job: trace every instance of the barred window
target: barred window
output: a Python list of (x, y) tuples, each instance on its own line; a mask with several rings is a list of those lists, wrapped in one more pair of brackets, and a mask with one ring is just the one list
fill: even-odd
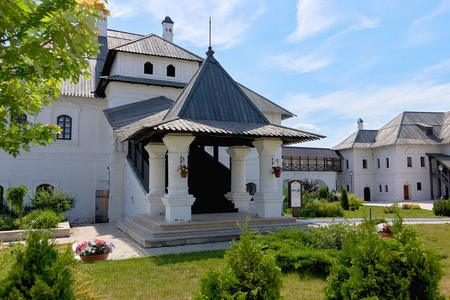
[(57, 134), (57, 139), (62, 140), (71, 140), (72, 126), (72, 118), (66, 115), (60, 115), (62, 116), (58, 116), (57, 121), (58, 126), (61, 128), (61, 133), (59, 134)]

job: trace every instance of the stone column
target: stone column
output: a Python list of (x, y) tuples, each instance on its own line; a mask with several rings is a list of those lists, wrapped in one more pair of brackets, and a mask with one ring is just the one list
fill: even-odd
[(246, 178), (246, 157), (251, 151), (249, 147), (243, 146), (235, 146), (227, 148), (227, 152), (231, 158), (231, 191), (225, 195), (226, 198), (234, 203), (235, 207), (241, 212), (245, 212), (249, 211), (249, 202), (252, 196), (247, 193), (245, 188)]
[(255, 194), (253, 198), (256, 204), (256, 210), (257, 216), (264, 218), (279, 217), (282, 215), (282, 206), (284, 197), (282, 192), (277, 192), (277, 179), (271, 172), (272, 168), (272, 159), (276, 159), (277, 151), (283, 142), (279, 139), (258, 139), (253, 142), (253, 144), (257, 149), (259, 156), (260, 184), (259, 191)]
[(145, 146), (145, 150), (149, 153), (149, 192), (147, 195), (147, 200), (150, 205), (150, 216), (156, 216), (164, 214), (165, 210), (165, 207), (161, 199), (165, 194), (165, 156), (167, 149), (166, 145), (163, 143), (150, 143)]
[(110, 175), (109, 186), (109, 195), (108, 214), (109, 222), (114, 222), (121, 221), (125, 214), (125, 203), (123, 200), (124, 170), (125, 170), (126, 153), (122, 143), (117, 142), (115, 138), (111, 134), (110, 139), (110, 151), (111, 151), (108, 155), (108, 166)]
[(165, 206), (165, 218), (167, 222), (191, 222), (191, 207), (195, 200), (193, 196), (188, 193), (188, 183), (187, 178), (182, 178), (179, 174), (177, 170), (180, 164), (180, 159), (185, 161), (183, 163), (188, 167), (188, 160), (189, 146), (195, 138), (195, 137), (190, 134), (167, 134), (163, 139), (164, 144), (167, 146), (168, 152), (168, 193), (161, 199)]

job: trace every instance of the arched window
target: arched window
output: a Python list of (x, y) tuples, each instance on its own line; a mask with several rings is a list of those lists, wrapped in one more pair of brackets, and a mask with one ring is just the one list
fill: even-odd
[(11, 121), (13, 121), (13, 120), (22, 125), (24, 125), (27, 121), (27, 115), (25, 114), (23, 114), (19, 116), (15, 115), (17, 116), (11, 116)]
[(170, 77), (175, 77), (175, 67), (173, 65), (169, 65), (168, 67), (167, 65), (167, 76)]
[(55, 188), (52, 185), (48, 184), (43, 184), (39, 185), (36, 189), (36, 191), (41, 190), (51, 190), (49, 189), (53, 190)]
[(144, 74), (153, 74), (153, 64), (149, 62), (146, 62), (144, 65)]
[(246, 184), (246, 191), (251, 195), (255, 195), (256, 191), (256, 184), (251, 182), (251, 183)]
[(71, 140), (72, 126), (72, 118), (66, 115), (60, 115), (62, 116), (58, 116), (57, 121), (58, 126), (61, 128), (61, 133), (59, 134), (57, 134), (57, 139), (64, 140)]

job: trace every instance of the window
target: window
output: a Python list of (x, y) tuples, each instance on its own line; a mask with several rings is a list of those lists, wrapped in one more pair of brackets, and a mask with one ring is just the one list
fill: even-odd
[(389, 189), (388, 190), (388, 185), (385, 185), (385, 192), (388, 193)]
[(349, 169), (349, 163), (348, 159), (344, 160), (346, 161), (346, 169)]
[(411, 157), (407, 157), (407, 167), (412, 167), (412, 158)]
[(57, 121), (58, 125), (61, 129), (61, 133), (59, 134), (57, 134), (57, 139), (62, 140), (71, 140), (72, 134), (71, 136), (72, 130), (72, 118), (66, 115), (60, 115), (62, 116), (58, 116)]
[(53, 190), (55, 188), (52, 185), (48, 184), (43, 184), (39, 185), (36, 189), (36, 191), (41, 190), (51, 190), (49, 189)]
[(350, 185), (346, 185), (346, 189), (348, 193), (350, 191), (349, 186)]
[(153, 64), (149, 62), (146, 62), (144, 65), (144, 74), (153, 74)]
[(363, 165), (363, 169), (367, 169), (367, 160), (365, 159), (362, 160)]
[(246, 184), (246, 189), (247, 193), (249, 193), (251, 195), (255, 195), (256, 191), (256, 184), (254, 183), (250, 183)]
[(167, 65), (167, 76), (170, 77), (175, 77), (175, 67), (173, 65), (169, 65), (168, 67)]
[(379, 192), (382, 193), (382, 185), (379, 185)]
[(380, 159), (377, 159), (377, 167), (379, 170), (380, 166)]
[(417, 182), (417, 190), (422, 190), (422, 187), (421, 182)]
[(433, 135), (433, 128), (427, 128), (426, 131), (426, 135), (429, 136)]
[(389, 168), (389, 158), (386, 158), (386, 168)]
[(0, 186), (0, 209), (3, 208), (3, 193), (4, 191), (2, 186)]
[(25, 114), (23, 114), (19, 116), (11, 116), (11, 121), (13, 121), (13, 120), (22, 125), (26, 125), (25, 124), (27, 121), (27, 115)]
[(420, 161), (421, 167), (425, 167), (425, 157), (420, 157)]

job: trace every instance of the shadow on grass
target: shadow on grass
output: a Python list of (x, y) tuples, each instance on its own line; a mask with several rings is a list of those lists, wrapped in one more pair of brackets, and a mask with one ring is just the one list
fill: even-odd
[(148, 259), (156, 264), (156, 265), (160, 266), (178, 263), (188, 262), (199, 261), (218, 258), (222, 259), (227, 250), (214, 250), (210, 251), (194, 252), (189, 253), (175, 254), (169, 254), (157, 256), (151, 256), (146, 259)]

